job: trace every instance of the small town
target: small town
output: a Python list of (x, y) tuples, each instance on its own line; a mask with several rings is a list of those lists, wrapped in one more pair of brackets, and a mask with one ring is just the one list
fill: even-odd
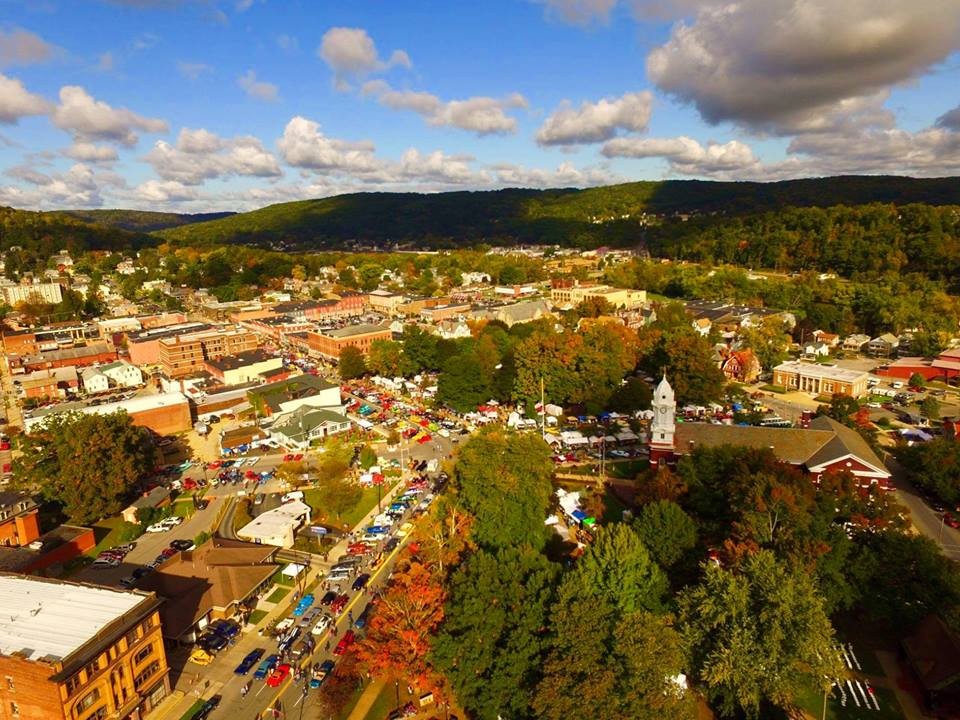
[(239, 0), (8, 0), (0, 37), (0, 720), (960, 720), (960, 4), (931, 0), (738, 0), (499, 0), (470, 4)]

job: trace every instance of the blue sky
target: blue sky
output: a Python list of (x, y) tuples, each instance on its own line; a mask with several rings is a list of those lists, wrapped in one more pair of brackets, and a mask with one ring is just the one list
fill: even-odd
[(273, 202), (363, 190), (441, 190), (594, 185), (631, 180), (687, 177), (765, 180), (846, 173), (953, 175), (960, 165), (960, 4), (953, 0), (741, 0), (736, 5), (718, 0), (488, 0), (478, 3), (417, 0), (329, 2), (262, 0), (0, 0), (0, 203), (21, 207), (131, 207), (196, 211), (252, 208)]

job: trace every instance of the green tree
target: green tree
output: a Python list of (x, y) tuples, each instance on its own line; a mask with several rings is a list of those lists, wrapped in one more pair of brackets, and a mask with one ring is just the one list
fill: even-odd
[(459, 412), (464, 413), (476, 411), (478, 405), (488, 400), (490, 396), (490, 375), (483, 372), (480, 362), (475, 355), (458, 354), (448, 359), (443, 366), (443, 370), (438, 379), (437, 400)]
[(342, 380), (356, 379), (364, 376), (367, 372), (366, 362), (362, 351), (351, 345), (344, 348), (340, 353), (338, 369), (339, 375)]
[(636, 530), (622, 522), (598, 528), (595, 539), (578, 562), (575, 573), (569, 578), (570, 583), (575, 579), (580, 585), (577, 591), (578, 597), (592, 597), (599, 603), (606, 603), (622, 614), (642, 610), (659, 612), (663, 610), (663, 600), (668, 588), (667, 578), (651, 556)]
[(355, 483), (342, 476), (321, 479), (318, 486), (318, 500), (320, 507), (335, 516), (338, 522), (342, 515), (356, 507), (362, 497), (362, 489)]
[(405, 361), (405, 367), (410, 375), (425, 370), (430, 370), (438, 368), (437, 347), (437, 337), (415, 324), (409, 324), (404, 326), (402, 335), (403, 353)]
[(370, 346), (367, 358), (367, 367), (373, 372), (379, 375), (391, 378), (409, 374), (405, 363), (402, 345), (396, 341), (383, 339), (373, 340)]
[(897, 453), (898, 460), (909, 474), (912, 482), (918, 486), (935, 494), (945, 503), (954, 506), (960, 503), (960, 442), (937, 437), (932, 441), (902, 448)]
[(37, 488), (45, 498), (60, 503), (71, 522), (85, 524), (119, 512), (136, 492), (138, 482), (153, 471), (159, 459), (148, 430), (133, 425), (130, 416), (123, 412), (101, 415), (70, 412), (50, 415), (40, 428), (22, 437), (22, 454), (15, 462), (14, 474), (19, 486), (25, 489)]
[(615, 412), (631, 414), (639, 410), (649, 409), (652, 398), (652, 390), (647, 382), (641, 378), (635, 376), (627, 379), (625, 383), (613, 392), (608, 405), (609, 409)]
[(922, 374), (915, 372), (910, 375), (908, 382), (909, 386), (922, 388), (926, 386), (926, 378)]
[(937, 420), (940, 416), (940, 404), (938, 400), (931, 395), (927, 395), (921, 402), (919, 406), (921, 415), (931, 420)]
[(731, 716), (741, 712), (751, 718), (759, 717), (768, 705), (786, 708), (792, 707), (798, 694), (811, 686), (825, 689), (842, 671), (835, 644), (834, 632), (811, 577), (801, 569), (791, 569), (767, 550), (748, 556), (740, 568), (726, 569), (708, 563), (702, 584), (684, 590), (678, 598), (680, 627), (685, 646), (692, 659), (692, 670), (697, 680), (706, 687), (708, 696), (724, 716)]
[(500, 427), (490, 427), (473, 436), (460, 450), (453, 477), (463, 508), (474, 516), (473, 538), (479, 546), (491, 549), (523, 544), (541, 548), (545, 540), (544, 524), (552, 490), (553, 467), (550, 448), (540, 437), (530, 434), (512, 434)]
[(640, 365), (653, 376), (658, 378), (665, 369), (679, 402), (703, 404), (716, 401), (722, 397), (725, 379), (714, 359), (714, 351), (710, 342), (687, 326), (674, 332), (647, 331), (641, 339), (641, 346), (647, 345), (651, 349), (641, 358)]
[(554, 597), (559, 568), (535, 550), (525, 546), (518, 546), (492, 553), (481, 550), (471, 556), (451, 578), (444, 622), (433, 644), (433, 661), (450, 681), (459, 701), (472, 717), (493, 719), (502, 714), (512, 718), (530, 717), (531, 695), (540, 677), (540, 665), (545, 651), (547, 618)]
[(378, 457), (375, 449), (369, 445), (364, 445), (360, 452), (359, 459), (360, 465), (365, 471), (377, 464), (378, 460)]
[(694, 522), (679, 505), (669, 500), (659, 500), (643, 507), (634, 525), (640, 538), (660, 565), (664, 567), (669, 567), (676, 563), (684, 554), (695, 546), (697, 541), (697, 530)]

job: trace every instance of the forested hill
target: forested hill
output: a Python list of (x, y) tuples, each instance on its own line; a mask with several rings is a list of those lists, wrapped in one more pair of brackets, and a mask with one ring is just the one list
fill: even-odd
[(151, 232), (196, 223), (215, 220), (231, 216), (233, 212), (200, 213), (192, 214), (114, 209), (95, 209), (93, 210), (73, 210), (63, 211), (64, 214), (88, 223), (103, 225), (138, 232)]
[(380, 244), (411, 243), (445, 248), (475, 243), (558, 243), (563, 245), (636, 244), (652, 222), (679, 215), (745, 216), (792, 207), (856, 206), (870, 203), (960, 205), (960, 182), (957, 178), (919, 179), (900, 177), (851, 176), (770, 183), (687, 181), (640, 182), (586, 189), (526, 190), (522, 189), (428, 194), (400, 193), (363, 193), (278, 204), (216, 220), (162, 230), (156, 234), (178, 244), (204, 245), (222, 242), (264, 244), (282, 240), (304, 249), (339, 246), (351, 242)]
[(51, 212), (29, 211), (0, 206), (0, 250), (5, 251), (11, 247), (18, 246), (39, 257), (47, 257), (65, 248), (73, 252), (96, 249), (123, 250), (159, 244), (160, 239), (142, 232), (135, 232), (117, 227), (85, 221), (66, 212)]

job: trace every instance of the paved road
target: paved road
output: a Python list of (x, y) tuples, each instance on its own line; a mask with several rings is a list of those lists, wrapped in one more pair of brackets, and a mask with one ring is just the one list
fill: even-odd
[(956, 561), (960, 561), (960, 531), (945, 525), (942, 521), (942, 516), (931, 509), (907, 479), (905, 471), (901, 465), (893, 458), (887, 458), (886, 465), (892, 476), (893, 484), (896, 489), (898, 500), (909, 510), (912, 523), (919, 532), (937, 542), (946, 556)]

